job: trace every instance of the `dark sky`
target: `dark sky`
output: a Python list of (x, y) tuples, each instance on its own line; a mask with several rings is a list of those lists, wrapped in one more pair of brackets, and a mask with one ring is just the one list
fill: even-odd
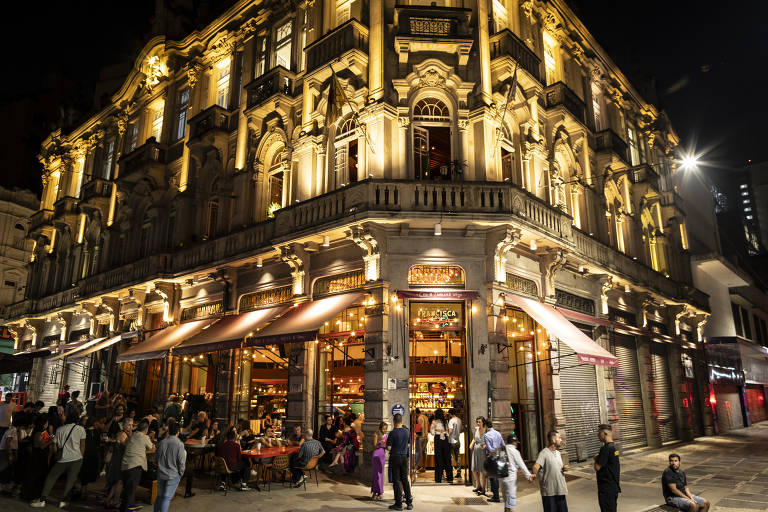
[[(765, 95), (768, 36), (765, 21), (768, 17), (768, 2), (754, 0), (735, 4), (719, 1), (651, 0), (637, 1), (568, 0), (592, 33), (639, 89), (652, 76), (657, 80), (660, 106), (668, 112), (685, 146), (694, 144), (698, 151), (708, 150), (702, 158), (724, 168), (738, 168), (747, 162), (768, 160), (763, 123), (768, 111)], [(147, 37), (154, 1), (72, 0), (65, 2), (7, 2), (0, 26), (0, 36), (10, 66), (5, 80), (0, 81), (0, 117), (5, 121), (0, 129), (0, 185), (21, 186), (40, 192), (40, 168), (36, 158), (40, 143), (60, 116), (60, 105), (76, 105), (84, 111), (92, 105), (92, 92), (100, 67), (120, 62), (132, 62)]]

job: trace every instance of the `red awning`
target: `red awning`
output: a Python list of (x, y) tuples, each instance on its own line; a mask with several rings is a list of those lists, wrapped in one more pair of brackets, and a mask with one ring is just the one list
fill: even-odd
[(318, 332), (325, 322), (331, 320), (339, 313), (363, 299), (364, 293), (354, 292), (333, 296), (302, 304), (292, 308), (285, 314), (260, 331), (258, 337), (250, 338), (246, 341), (246, 346), (262, 345), (312, 341), (317, 337)]
[(606, 366), (618, 366), (618, 361), (616, 357), (587, 336), (575, 326), (557, 310), (551, 306), (535, 300), (516, 295), (507, 295), (507, 300), (512, 304), (522, 309), (549, 332), (576, 352), (579, 363)]
[(170, 350), (214, 323), (218, 319), (209, 319), (194, 321), (178, 325), (171, 326), (166, 328), (123, 353), (118, 355), (117, 362), (120, 363), (124, 362), (157, 359), (164, 358)]
[(245, 338), (256, 334), (259, 329), (285, 312), (291, 306), (278, 306), (225, 317), (220, 319), (209, 328), (186, 340), (172, 351), (174, 355), (186, 355), (195, 354), (217, 350), (228, 350), (240, 347)]

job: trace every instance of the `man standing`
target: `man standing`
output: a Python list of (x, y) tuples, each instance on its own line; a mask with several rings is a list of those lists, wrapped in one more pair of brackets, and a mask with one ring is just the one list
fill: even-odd
[(429, 429), (428, 424), (428, 420), (425, 414), (417, 408), (415, 411), (415, 422), (414, 426), (415, 444), (415, 456), (414, 465), (415, 471), (424, 472), (425, 468), (419, 465), (424, 458), (427, 442), (426, 434)]
[(449, 411), (450, 418), (448, 423), (449, 431), (449, 442), (451, 454), (454, 461), (454, 465), (457, 469), (455, 477), (457, 478), (461, 478), (461, 471), (462, 463), (460, 457), (460, 436), (462, 433), (463, 427), (461, 419), (457, 414), (457, 410), (452, 407)]
[(561, 454), (558, 450), (561, 444), (561, 438), (559, 433), (553, 430), (547, 433), (547, 447), (541, 450), (531, 472), (540, 479), (540, 489), (544, 512), (568, 512), (566, 499), (567, 489), (564, 472), (568, 470), (568, 466), (563, 464)]
[(15, 407), (11, 402), (13, 396), (9, 393), (6, 393), (4, 401), (0, 405), (0, 440), (5, 432), (10, 428), (11, 422)]
[(664, 470), (662, 477), (662, 490), (666, 504), (684, 511), (697, 512), (708, 512), (710, 504), (707, 500), (692, 493), (689, 488), (686, 475), (684, 471), (680, 469), (681, 459), (678, 454), (674, 453), (669, 455), (669, 467)]
[(596, 472), (598, 492), (598, 501), (601, 512), (616, 512), (618, 495), (621, 491), (620, 486), (620, 469), (619, 452), (614, 445), (612, 437), (612, 427), (607, 424), (602, 424), (598, 426), (598, 436), (603, 444), (599, 452), (594, 458), (594, 468)]
[(313, 429), (307, 429), (303, 434), (303, 439), (301, 443), (299, 451), (291, 461), (291, 471), (295, 487), (299, 487), (303, 483), (306, 478), (303, 469), (313, 457), (322, 457), (325, 453), (321, 442), (313, 438)]
[[(499, 448), (505, 446), (503, 439), (500, 433), (493, 428), (492, 420), (487, 419), (487, 429), (483, 437), (486, 449), (486, 455), (490, 455)], [(499, 480), (489, 475), (490, 485), (492, 494), (492, 498), (488, 501), (496, 503), (501, 502), (499, 495)]]
[(168, 436), (159, 443), (156, 455), (157, 471), (157, 497), (154, 506), (154, 512), (167, 512), (171, 500), (185, 471), (186, 453), (184, 446), (178, 436), (179, 424), (174, 420), (168, 422)]
[(149, 424), (145, 419), (139, 422), (138, 427), (127, 441), (121, 466), (123, 489), (121, 495), (120, 512), (133, 511), (141, 509), (143, 507), (135, 505), (135, 491), (141, 478), (142, 472), (147, 470), (147, 460), (146, 453), (154, 448), (153, 443), (147, 435)]
[(394, 428), (387, 437), (386, 445), (387, 449), (390, 453), (389, 460), (389, 467), (391, 471), (394, 490), (395, 503), (389, 506), (389, 509), (396, 510), (403, 510), (402, 500), (405, 494), (406, 510), (412, 510), (412, 498), (410, 484), (408, 478), (409, 469), (408, 466), (408, 457), (410, 450), (410, 432), (403, 424), (402, 415), (398, 413), (393, 416)]

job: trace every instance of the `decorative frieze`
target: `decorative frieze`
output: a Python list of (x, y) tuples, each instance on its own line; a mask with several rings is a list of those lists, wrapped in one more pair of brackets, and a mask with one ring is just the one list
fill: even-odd
[(584, 313), (594, 317), (596, 309), (594, 300), (573, 294), (560, 289), (555, 289), (556, 301), (556, 305), (568, 309)]
[(528, 279), (510, 273), (506, 273), (506, 286), (514, 292), (520, 294), (534, 297), (538, 297), (538, 290), (535, 281)]
[(260, 291), (243, 295), (240, 299), (239, 304), (239, 312), (242, 313), (255, 310), (266, 307), (279, 304), (287, 303), (291, 301), (293, 297), (291, 285), (288, 285), (272, 289)]
[(223, 314), (224, 310), (222, 301), (217, 301), (215, 302), (209, 303), (198, 306), (183, 309), (181, 313), (181, 322), (185, 322), (197, 320), (201, 320), (216, 317)]

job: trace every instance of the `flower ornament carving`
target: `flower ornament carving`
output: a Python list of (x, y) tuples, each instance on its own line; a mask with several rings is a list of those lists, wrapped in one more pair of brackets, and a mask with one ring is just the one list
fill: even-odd
[(433, 87), (444, 88), (446, 83), (446, 79), (435, 70), (427, 70), (420, 76), (419, 81), (419, 87)]
[(144, 82), (145, 87), (150, 91), (158, 84), (159, 84), (161, 79), (167, 76), (167, 69), (165, 64), (162, 60), (159, 55), (149, 56), (147, 62), (146, 73), (146, 78)]

